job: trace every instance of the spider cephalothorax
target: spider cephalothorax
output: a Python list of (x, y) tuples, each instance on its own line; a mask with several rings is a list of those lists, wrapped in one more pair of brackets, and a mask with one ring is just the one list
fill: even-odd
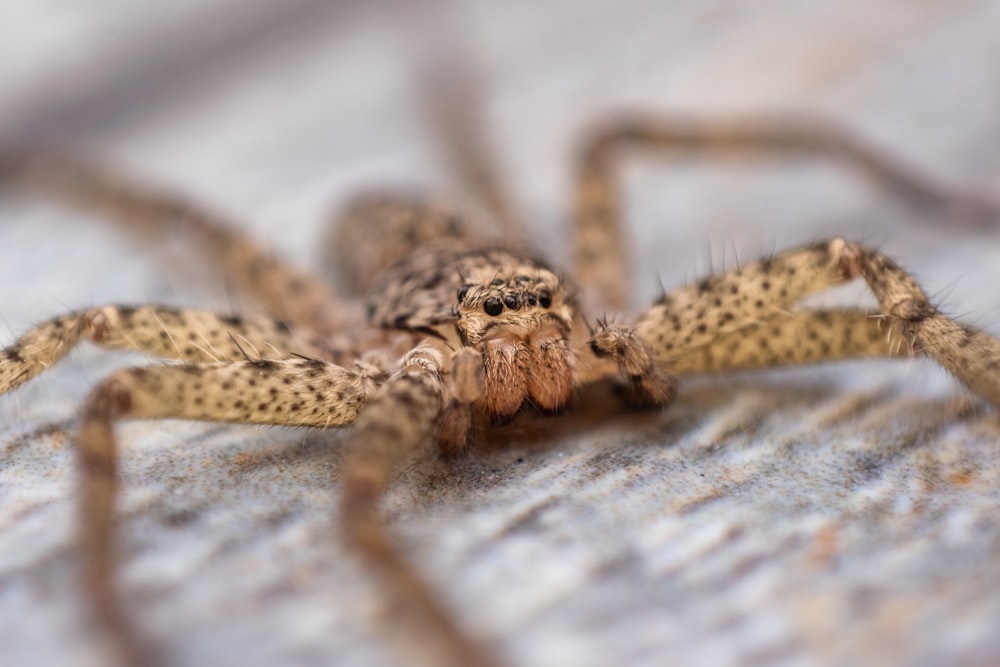
[(418, 253), (412, 253), (387, 270), (368, 295), (370, 323), (377, 326), (427, 330), (456, 345), (473, 348), (480, 356), (482, 369), (477, 405), (494, 423), (510, 420), (526, 402), (544, 411), (556, 411), (566, 406), (572, 395), (574, 356), (568, 341), (574, 315), (573, 293), (562, 278), (542, 261), (513, 250), (481, 247), (462, 247), (460, 240), (432, 245)]

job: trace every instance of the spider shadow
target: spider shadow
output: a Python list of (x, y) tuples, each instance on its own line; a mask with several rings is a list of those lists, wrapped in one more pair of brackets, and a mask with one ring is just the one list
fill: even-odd
[[(570, 408), (559, 414), (545, 414), (527, 405), (510, 424), (496, 425), (482, 419), (475, 424), (468, 449), (456, 456), (416, 456), (399, 474), (387, 493), (386, 509), (388, 516), (447, 503), (473, 503), (492, 488), (516, 482), (553, 457), (565, 454), (600, 457), (616, 452), (643, 457), (678, 445), (701, 427), (728, 419), (735, 401), (754, 406), (743, 421), (736, 421), (731, 432), (739, 434), (740, 446), (754, 445), (758, 421), (793, 419), (812, 412), (846, 390), (834, 374), (785, 370), (685, 378), (675, 401), (665, 409), (639, 410), (626, 406), (614, 381), (602, 381), (580, 388)], [(284, 438), (256, 450), (238, 454), (232, 469), (234, 474), (250, 474), (265, 468), (281, 467), (283, 473), (305, 477), (306, 485), (318, 488), (339, 480), (343, 440), (349, 435), (349, 428), (326, 431), (308, 431), (294, 440)], [(866, 395), (866, 405), (893, 391), (892, 383)], [(710, 450), (738, 445), (725, 428), (719, 441)]]
[(401, 478), (402, 485), (414, 489), (419, 504), (429, 506), (439, 501), (474, 502), (474, 498), (498, 485), (515, 483), (554, 456), (573, 455), (598, 459), (628, 450), (631, 455), (642, 457), (673, 447), (695, 430), (725, 414), (736, 399), (752, 394), (752, 401), (763, 406), (781, 406), (783, 413), (805, 413), (842, 392), (836, 382), (822, 377), (800, 378), (790, 382), (779, 374), (751, 372), (720, 377), (693, 378), (683, 386), (675, 401), (665, 409), (636, 409), (625, 405), (615, 381), (602, 381), (582, 388), (577, 394), (571, 408), (554, 416), (527, 407), (508, 425), (477, 423), (470, 446), (464, 453), (449, 458), (437, 457), (404, 473)]

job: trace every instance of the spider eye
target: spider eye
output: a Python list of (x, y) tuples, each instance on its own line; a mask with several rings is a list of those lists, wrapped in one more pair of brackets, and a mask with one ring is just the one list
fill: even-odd
[(503, 310), (503, 305), (498, 297), (489, 297), (484, 304), (484, 309), (487, 314), (493, 316), (499, 315)]
[(509, 295), (504, 298), (504, 303), (506, 307), (513, 310), (518, 308), (518, 302), (517, 298), (513, 295)]
[(460, 303), (463, 302), (469, 291), (470, 287), (469, 285), (464, 285), (457, 291), (457, 299)]
[(543, 308), (547, 308), (551, 306), (552, 300), (551, 294), (546, 290), (540, 290), (538, 293), (538, 299), (539, 303)]

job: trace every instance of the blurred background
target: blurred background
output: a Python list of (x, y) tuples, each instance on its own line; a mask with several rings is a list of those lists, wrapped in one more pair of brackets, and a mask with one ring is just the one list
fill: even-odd
[[(0, 5), (0, 143), (67, 146), (223, 211), (291, 261), (317, 269), (329, 211), (358, 189), (388, 182), (462, 197), (429, 123), (419, 53), (433, 52), (475, 81), (485, 135), (537, 247), (562, 265), (567, 260), (571, 159), (584, 127), (617, 108), (699, 114), (814, 113), (836, 120), (940, 181), (1000, 194), (1000, 2), (993, 0), (773, 0), (757, 3), (714, 0), (368, 2), (188, 0), (171, 2), (8, 0)], [(626, 416), (585, 431), (556, 421), (450, 466), (431, 462), (405, 475), (386, 510), (418, 562), (474, 631), (515, 665), (796, 664), (989, 664), (1000, 659), (1000, 528), (1000, 459), (996, 415), (929, 363), (850, 364), (698, 382), (664, 415)], [(126, 426), (124, 588), (147, 629), (178, 664), (394, 664), (378, 630), (379, 600), (331, 536), (338, 436), (269, 429), (160, 423)], [(916, 209), (828, 161), (739, 158), (722, 163), (696, 158), (639, 161), (625, 169), (637, 307), (668, 287), (747, 258), (835, 234), (862, 239), (900, 260), (953, 313), (998, 334), (999, 232), (964, 228), (939, 211)], [(73, 470), (68, 438), (80, 399), (110, 367), (147, 360), (85, 351), (0, 404), (0, 661), (4, 664), (101, 664), (81, 622), (72, 586)], [(170, 272), (146, 250), (85, 215), (5, 194), (0, 204), (0, 309), (9, 341), (33, 323), (68, 309), (113, 302), (156, 302), (229, 309), (240, 307), (209, 268)], [(868, 302), (854, 287), (835, 297), (853, 304)]]

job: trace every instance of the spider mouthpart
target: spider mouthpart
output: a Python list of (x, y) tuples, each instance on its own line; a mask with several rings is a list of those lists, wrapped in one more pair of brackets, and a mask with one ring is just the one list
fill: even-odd
[(493, 316), (499, 315), (503, 310), (503, 305), (498, 297), (489, 297), (484, 304), (484, 309), (487, 314)]
[(549, 291), (543, 289), (539, 291), (537, 296), (539, 304), (544, 308), (550, 307), (552, 303), (552, 299), (551, 295)]
[(459, 289), (457, 293), (457, 299), (460, 303), (463, 302), (469, 291), (470, 285), (466, 284)]

